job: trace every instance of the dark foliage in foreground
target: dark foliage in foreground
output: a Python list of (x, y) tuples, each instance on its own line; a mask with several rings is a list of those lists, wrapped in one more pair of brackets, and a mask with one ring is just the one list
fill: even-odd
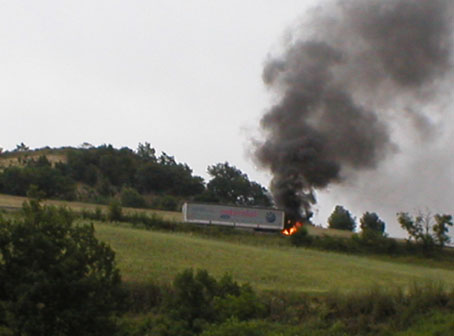
[[(129, 309), (135, 312), (135, 319), (123, 318), (120, 324), (122, 336), (135, 336), (151, 334), (157, 336), (198, 335), (209, 336), (265, 335), (269, 336), (350, 335), (391, 335), (395, 332), (408, 329), (418, 321), (430, 314), (451, 314), (454, 310), (454, 292), (447, 290), (441, 283), (412, 284), (406, 292), (399, 288), (384, 289), (375, 287), (349, 294), (342, 294), (334, 292), (314, 296), (300, 293), (288, 293), (266, 292), (257, 294), (247, 285), (240, 286), (227, 274), (218, 281), (203, 270), (195, 272), (189, 269), (177, 275), (171, 287), (154, 285), (129, 287)], [(440, 327), (447, 335), (454, 329), (448, 325)]]
[(112, 318), (120, 299), (120, 277), (114, 261), (114, 252), (106, 245), (95, 238), (93, 226), (78, 226), (73, 224), (73, 214), (64, 208), (42, 207), (36, 199), (24, 204), (22, 219), (14, 221), (0, 220), (0, 331), (14, 335), (111, 335), (115, 328)]

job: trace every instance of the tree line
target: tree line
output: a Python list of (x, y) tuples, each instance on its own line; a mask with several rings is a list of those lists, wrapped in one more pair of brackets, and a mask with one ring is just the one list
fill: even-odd
[(449, 228), (454, 226), (452, 214), (435, 214), (419, 212), (416, 216), (405, 212), (397, 212), (397, 220), (401, 227), (407, 234), (407, 238), (404, 243), (399, 244), (395, 239), (388, 237), (385, 231), (387, 225), (375, 212), (365, 212), (359, 220), (360, 230), (356, 232), (357, 226), (356, 219), (344, 206), (337, 205), (327, 220), (328, 228), (353, 232), (350, 238), (322, 235), (324, 236), (310, 236), (304, 226), (291, 236), (291, 243), (296, 246), (304, 246), (350, 253), (365, 253), (395, 255), (404, 255), (421, 254), (425, 256), (438, 256), (442, 255), (446, 246), (450, 244)]
[[(159, 156), (149, 143), (140, 143), (135, 151), (125, 147), (118, 149), (109, 144), (96, 147), (85, 145), (80, 148), (61, 148), (53, 151), (64, 153), (66, 159), (52, 164), (44, 154), (38, 157), (28, 156), (29, 148), (22, 143), (16, 147), (15, 152), (21, 152), (20, 165), (11, 165), (0, 171), (0, 193), (25, 196), (31, 187), (36, 188), (47, 198), (107, 203), (114, 198), (120, 198), (123, 206), (161, 208), (169, 210), (176, 210), (180, 199), (239, 205), (266, 206), (272, 205), (267, 190), (259, 184), (251, 180), (239, 169), (227, 162), (214, 164), (207, 169), (211, 179), (206, 183), (202, 177), (194, 175), (192, 169), (185, 163), (178, 163), (174, 157), (163, 152)], [(1, 155), (6, 157), (11, 153), (6, 152)]]

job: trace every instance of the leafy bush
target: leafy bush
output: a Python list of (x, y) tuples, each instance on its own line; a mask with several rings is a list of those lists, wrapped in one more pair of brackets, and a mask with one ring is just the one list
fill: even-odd
[(237, 294), (226, 294), (214, 298), (214, 305), (217, 315), (217, 319), (220, 321), (224, 321), (230, 318), (235, 318), (242, 321), (259, 317), (264, 314), (264, 306), (258, 299), (255, 293), (249, 285), (242, 285), (239, 289)]
[(138, 193), (138, 191), (133, 188), (127, 187), (126, 187), (122, 189), (121, 196), (121, 202), (122, 206), (129, 207), (142, 208), (146, 206), (146, 204), (145, 200), (142, 195)]
[(142, 212), (137, 212), (123, 216), (123, 220), (133, 224), (133, 226), (142, 226), (147, 229), (159, 229), (168, 230), (172, 231), (176, 229), (176, 223), (172, 221), (167, 220), (155, 213), (148, 215)]
[(108, 210), (107, 219), (110, 221), (121, 221), (123, 218), (122, 209), (121, 205), (119, 201), (114, 199), (110, 202)]
[(387, 237), (371, 230), (366, 230), (361, 233), (361, 235), (353, 235), (352, 238), (359, 246), (362, 251), (366, 253), (373, 253), (386, 254), (391, 255), (401, 253), (403, 252), (396, 241), (396, 240)]
[(111, 335), (114, 328), (112, 317), (116, 309), (119, 298), (120, 276), (114, 260), (114, 252), (106, 245), (95, 238), (93, 226), (73, 226), (74, 215), (64, 208), (42, 207), (36, 199), (23, 205), (23, 219), (12, 222), (0, 218), (0, 294), (0, 325), (8, 329), (15, 335)]
[(290, 241), (292, 245), (297, 246), (307, 246), (311, 245), (312, 241), (312, 237), (310, 237), (306, 228), (306, 227), (303, 226), (299, 228), (297, 232), (290, 236)]
[(310, 236), (305, 228), (303, 226), (294, 234), (290, 236), (290, 243), (295, 246), (310, 246), (311, 248), (355, 254), (359, 253), (388, 254), (411, 253), (411, 246), (406, 249), (398, 245), (398, 244), (395, 240), (370, 230), (366, 230), (358, 234), (354, 234), (349, 238), (325, 235), (319, 236)]
[(124, 302), (123, 309), (126, 312), (140, 313), (144, 313), (148, 312), (157, 307), (163, 304), (164, 298), (170, 290), (169, 286), (163, 285), (159, 285), (153, 282), (149, 283), (139, 283), (127, 282), (129, 283), (124, 283), (123, 288), (126, 294)]
[(177, 198), (174, 197), (169, 195), (164, 195), (166, 196), (158, 196), (154, 198), (151, 207), (157, 209), (171, 211), (177, 211), (179, 207), (179, 203), (177, 199)]
[(176, 276), (173, 285), (173, 291), (168, 301), (167, 307), (173, 319), (186, 321), (189, 329), (199, 333), (208, 323), (217, 322), (221, 322), (229, 318), (235, 318), (242, 320), (258, 317), (262, 315), (264, 311), (264, 307), (259, 301), (254, 292), (248, 285), (239, 286), (229, 275), (226, 275), (219, 281), (209, 275), (206, 270), (199, 270), (194, 274), (193, 269), (188, 269)]
[(101, 221), (105, 221), (107, 218), (102, 211), (100, 207), (96, 207), (94, 211), (86, 210), (88, 209), (83, 209), (81, 212), (81, 217), (84, 219), (96, 220)]

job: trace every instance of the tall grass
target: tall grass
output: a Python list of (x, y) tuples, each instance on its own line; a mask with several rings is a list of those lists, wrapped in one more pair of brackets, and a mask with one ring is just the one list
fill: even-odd
[[(337, 291), (331, 291), (322, 295), (313, 296), (305, 294), (274, 293), (264, 297), (269, 314), (270, 320), (288, 324), (298, 325), (305, 324), (309, 330), (311, 324), (317, 328), (325, 328), (330, 329), (335, 327), (350, 335), (380, 334), (385, 330), (404, 330), (412, 326), (423, 317), (435, 312), (454, 313), (454, 292), (452, 288), (448, 290), (442, 282), (436, 281), (428, 281), (421, 283), (413, 282), (404, 288), (398, 286), (390, 288), (374, 286), (349, 293), (345, 293)], [(452, 326), (454, 331), (454, 320)]]

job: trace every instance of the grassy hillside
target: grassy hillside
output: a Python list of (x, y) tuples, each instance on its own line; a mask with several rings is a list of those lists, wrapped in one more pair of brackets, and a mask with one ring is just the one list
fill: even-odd
[[(107, 206), (87, 203), (50, 200), (48, 200), (44, 203), (59, 206), (66, 206), (76, 211), (80, 211), (84, 209), (93, 210), (98, 207), (105, 211), (107, 210)], [(125, 213), (138, 212), (143, 212), (149, 214), (157, 214), (168, 220), (181, 221), (183, 220), (181, 212), (176, 212), (156, 210), (146, 209), (124, 208)], [(0, 194), (0, 209), (19, 209), (22, 207), (22, 203), (28, 199), (25, 197), (15, 196)], [(345, 237), (350, 237), (353, 233), (346, 231), (331, 229), (326, 229), (321, 227), (311, 226), (306, 226), (310, 235), (325, 235), (323, 234)]]
[[(95, 222), (96, 235), (114, 249), (123, 280), (128, 310), (122, 317), (120, 323), (121, 335), (136, 336), (145, 334), (162, 335), (181, 335), (180, 329), (171, 327), (177, 325), (186, 330), (191, 324), (168, 308), (178, 293), (178, 285), (168, 286), (185, 268), (204, 269), (217, 279), (227, 272), (238, 282), (250, 284), (257, 293), (226, 299), (212, 298), (213, 302), (222, 302), (227, 305), (214, 305), (219, 321), (206, 316), (206, 335), (212, 335), (212, 330), (232, 330), (227, 335), (248, 334), (261, 335), (271, 328), (277, 331), (266, 335), (403, 335), (426, 335), (431, 334), (450, 335), (454, 328), (452, 321), (452, 308), (454, 304), (454, 294), (443, 290), (454, 288), (454, 269), (452, 261), (437, 260), (408, 256), (411, 260), (391, 256), (371, 257), (325, 252), (309, 249), (292, 247), (287, 238), (278, 234), (256, 233), (231, 229), (223, 231), (213, 227), (196, 228), (181, 224), (171, 224), (167, 227), (152, 226), (152, 230), (136, 227), (129, 223)], [(0, 196), (0, 206), (13, 209), (19, 208), (25, 199), (20, 197)], [(67, 206), (75, 210), (94, 208), (95, 204), (52, 202), (47, 203)], [(244, 320), (228, 319), (229, 316), (243, 316), (242, 307), (259, 307), (257, 311)], [(181, 220), (181, 213), (158, 212), (161, 216), (174, 220)], [(408, 288), (408, 295), (392, 290), (397, 288)], [(191, 307), (194, 303), (183, 301), (176, 303), (175, 308), (184, 303)], [(332, 232), (312, 227), (313, 233)], [(15, 218), (15, 213), (5, 212), (6, 217)], [(182, 286), (187, 286), (193, 282), (184, 281)], [(125, 213), (139, 210), (124, 209)], [(140, 210), (150, 213), (157, 213), (152, 210)], [(80, 218), (78, 223), (88, 221)]]
[(376, 260), (371, 258), (282, 246), (257, 246), (209, 239), (186, 233), (168, 233), (148, 231), (102, 224), (96, 224), (97, 236), (110, 244), (117, 254), (117, 260), (125, 281), (144, 283), (149, 281), (170, 282), (177, 273), (189, 267), (206, 269), (213, 275), (220, 276), (227, 272), (240, 282), (248, 282), (254, 287), (261, 290), (274, 290), (308, 292), (317, 292), (336, 291), (347, 292), (378, 285), (388, 289), (397, 286), (407, 286), (413, 282), (422, 283), (430, 281), (441, 281), (450, 286), (454, 286), (454, 270), (450, 270)]
[[(150, 281), (170, 282), (176, 274), (189, 267), (206, 269), (217, 277), (227, 272), (240, 282), (248, 282), (258, 289), (307, 292), (351, 291), (376, 285), (391, 288), (395, 286), (408, 286), (411, 282), (442, 281), (450, 286), (454, 286), (454, 270), (444, 264), (428, 260), (418, 261), (410, 260), (406, 264), (406, 258), (383, 258), (354, 256), (293, 247), (285, 241), (285, 237), (263, 235), (249, 236), (236, 235), (229, 238), (215, 239), (194, 234), (178, 232), (172, 233), (149, 231), (110, 224), (96, 223), (98, 237), (112, 246), (117, 254), (117, 260), (125, 281), (143, 283)], [(0, 208), (18, 209), (27, 198), (4, 195), (0, 195)], [(76, 211), (98, 207), (106, 211), (106, 206), (74, 202), (46, 201), (50, 204), (67, 206)], [(125, 208), (124, 213), (139, 211), (158, 214), (166, 219), (181, 221), (181, 213), (139, 209)], [(316, 227), (308, 227), (311, 234), (324, 234), (343, 235), (343, 231), (329, 230)]]
[[(104, 212), (107, 211), (108, 206), (104, 205), (92, 204), (88, 203), (76, 202), (61, 201), (55, 200), (47, 200), (43, 203), (56, 206), (65, 206), (75, 211), (80, 211), (84, 209), (91, 210), (98, 208), (102, 209)], [(10, 210), (21, 209), (23, 202), (28, 199), (25, 197), (15, 196), (0, 194), (0, 209), (12, 209)], [(156, 210), (143, 209), (127, 208), (122, 209), (125, 213), (138, 212), (144, 212), (150, 214), (154, 213), (159, 215), (168, 220), (181, 221), (182, 219), (182, 214), (179, 212), (175, 212)]]

